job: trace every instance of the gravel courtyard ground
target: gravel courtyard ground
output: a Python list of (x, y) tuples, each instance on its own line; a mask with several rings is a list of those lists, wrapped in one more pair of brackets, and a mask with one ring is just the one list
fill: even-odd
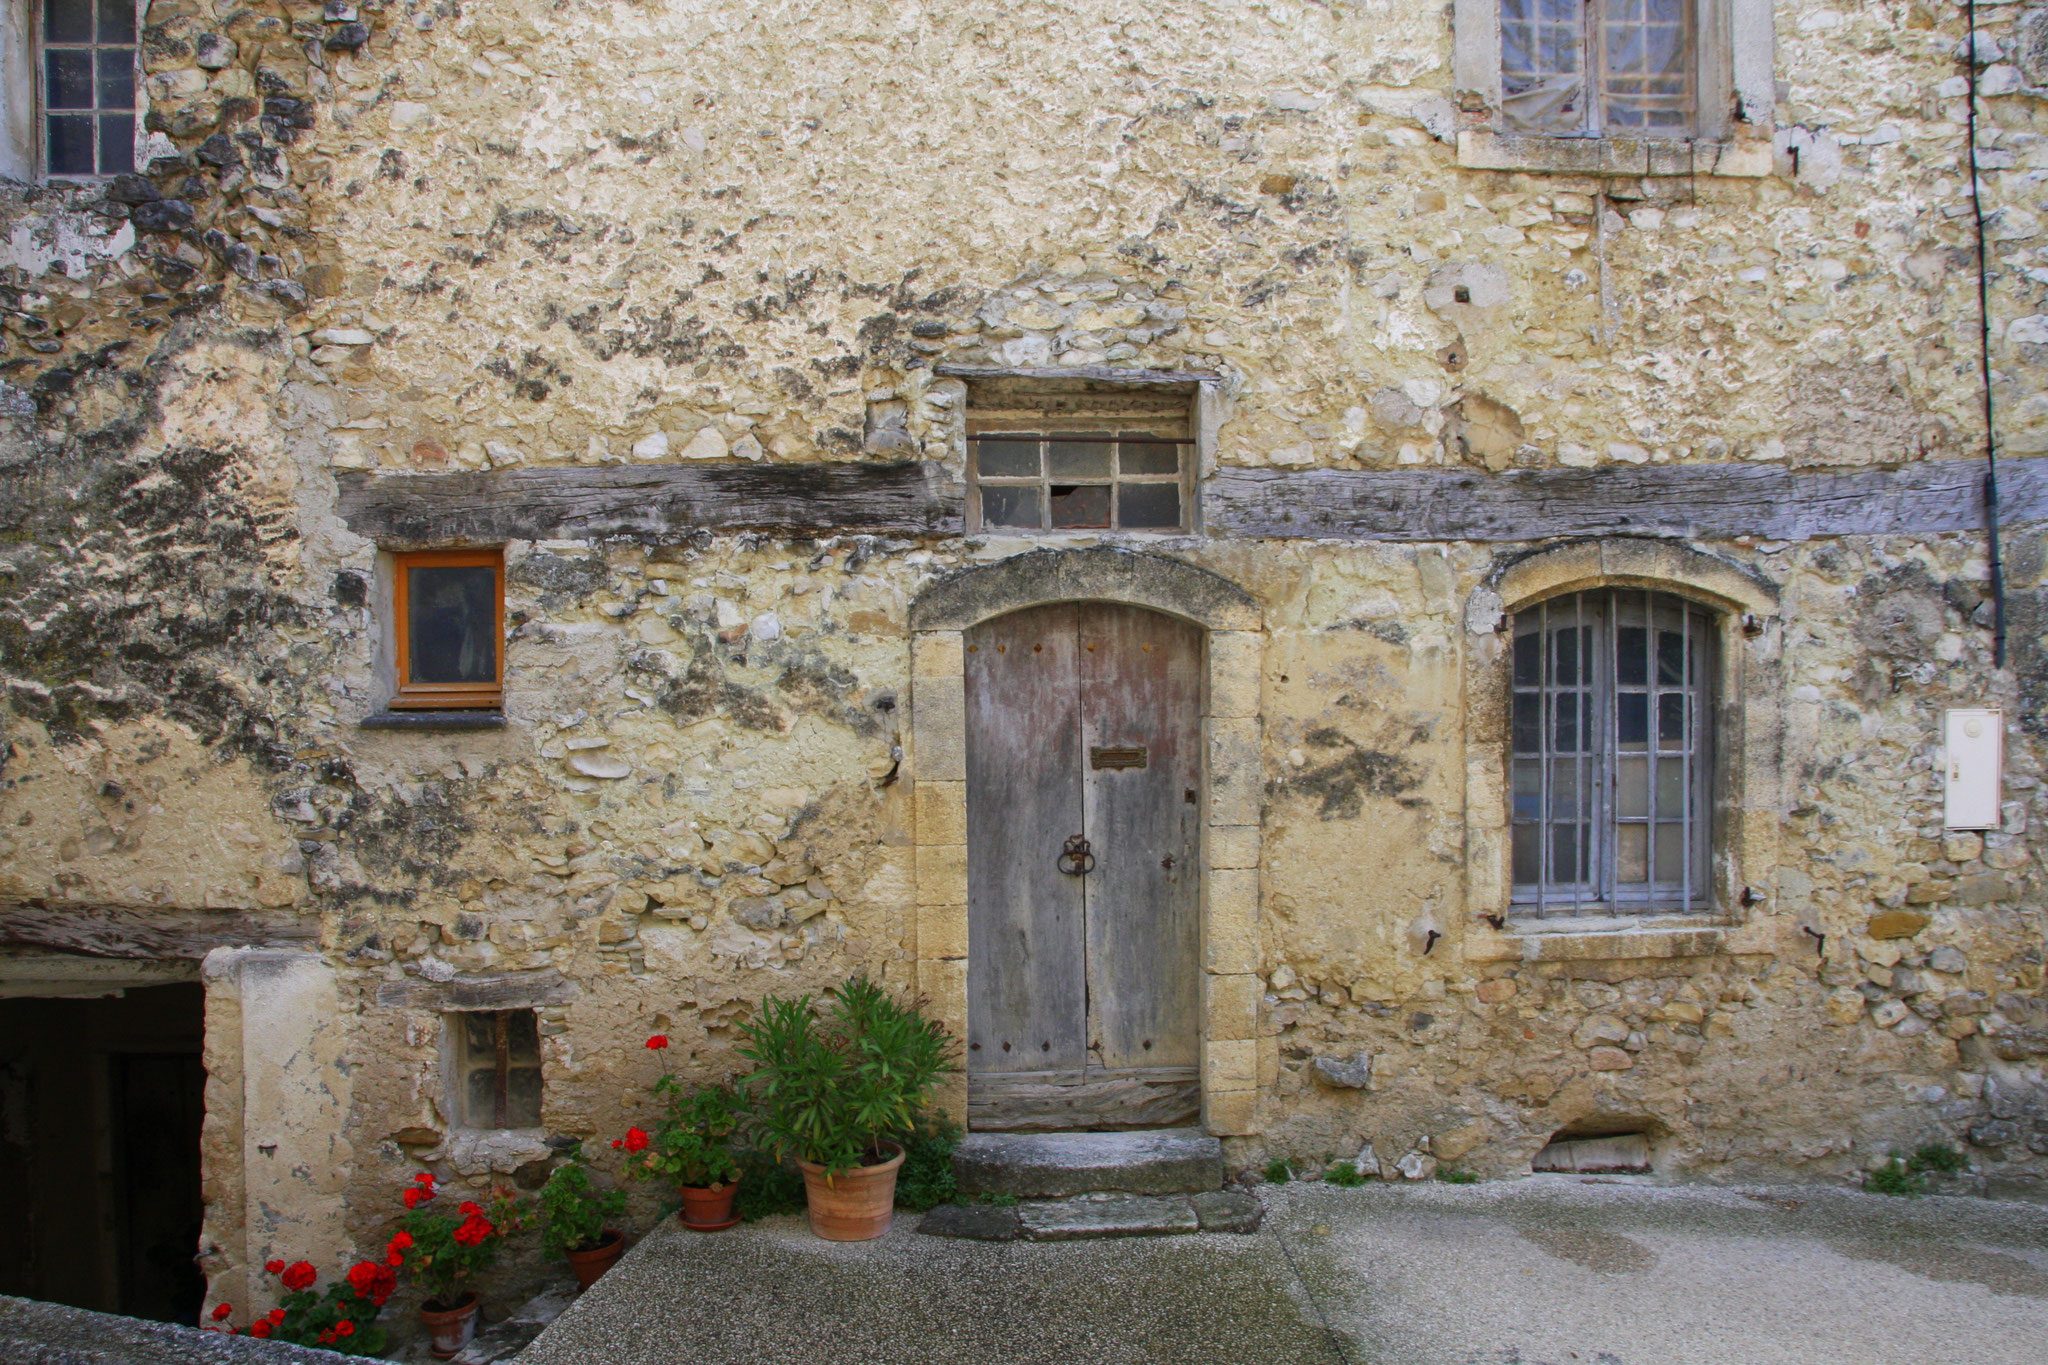
[(1475, 1186), (1267, 1187), (1267, 1225), (1254, 1236), (1207, 1235), (1058, 1244), (965, 1242), (918, 1236), (908, 1215), (880, 1242), (835, 1245), (812, 1239), (795, 1218), (703, 1237), (671, 1224), (651, 1235), (519, 1357), (520, 1365), (774, 1365), (1156, 1362), (1167, 1365), (1827, 1365), (2038, 1364), (2048, 1357), (2048, 1208), (1961, 1199), (1904, 1200), (1820, 1189), (1675, 1189), (1559, 1176)]

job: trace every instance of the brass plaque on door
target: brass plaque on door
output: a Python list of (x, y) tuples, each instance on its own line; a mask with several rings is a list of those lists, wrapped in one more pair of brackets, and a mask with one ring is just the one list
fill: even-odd
[(1148, 750), (1142, 746), (1095, 746), (1090, 748), (1090, 763), (1092, 768), (1099, 770), (1110, 769), (1142, 769), (1147, 766)]

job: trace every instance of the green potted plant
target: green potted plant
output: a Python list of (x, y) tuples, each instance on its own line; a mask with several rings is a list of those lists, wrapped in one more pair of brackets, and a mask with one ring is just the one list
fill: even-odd
[[(745, 1116), (744, 1100), (732, 1087), (724, 1085), (689, 1086), (666, 1068), (654, 1088), (663, 1105), (663, 1115), (651, 1135), (636, 1127), (612, 1145), (629, 1153), (628, 1173), (639, 1178), (665, 1180), (676, 1185), (682, 1201), (681, 1220), (695, 1231), (716, 1231), (736, 1223), (732, 1210), (736, 1185), (742, 1173), (738, 1135)], [(650, 1050), (666, 1050), (667, 1037), (656, 1034), (646, 1042)]]
[(912, 1131), (940, 1076), (953, 1069), (951, 1036), (914, 1003), (902, 1005), (862, 974), (832, 991), (823, 1009), (808, 995), (792, 1000), (767, 997), (757, 1018), (740, 1028), (748, 1044), (739, 1051), (759, 1068), (747, 1081), (757, 1103), (757, 1124), (768, 1148), (778, 1156), (793, 1156), (804, 1176), (812, 1231), (828, 1240), (864, 1240), (880, 1236), (890, 1227), (896, 1177), (905, 1155), (899, 1139)]
[(551, 1174), (538, 1196), (538, 1216), (543, 1253), (551, 1258), (568, 1260), (582, 1289), (587, 1289), (618, 1260), (624, 1249), (623, 1233), (605, 1225), (624, 1211), (627, 1197), (621, 1189), (597, 1190), (580, 1148)]
[(452, 1214), (433, 1203), (441, 1197), (430, 1172), (420, 1172), (401, 1196), (407, 1210), (403, 1220), (403, 1247), (394, 1238), (394, 1249), (411, 1253), (405, 1264), (425, 1294), (419, 1314), (431, 1334), (433, 1354), (444, 1359), (455, 1356), (474, 1335), (479, 1300), (467, 1281), (496, 1262), (507, 1231), (516, 1226), (520, 1210), (502, 1193), (494, 1198), (495, 1220), (473, 1201), (461, 1201)]

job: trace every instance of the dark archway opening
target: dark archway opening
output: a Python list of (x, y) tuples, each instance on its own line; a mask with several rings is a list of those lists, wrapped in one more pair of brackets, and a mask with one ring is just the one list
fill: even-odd
[(0, 1292), (137, 1317), (196, 1324), (206, 1287), (195, 1261), (202, 1219), (200, 1133), (204, 1115), (203, 988), (195, 983), (132, 988), (103, 998), (0, 998)]

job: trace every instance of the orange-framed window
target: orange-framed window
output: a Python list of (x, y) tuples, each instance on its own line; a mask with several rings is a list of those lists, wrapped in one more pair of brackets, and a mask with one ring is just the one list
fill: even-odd
[(496, 709), (503, 704), (504, 580), (502, 549), (423, 551), (394, 554), (394, 593), (397, 688), (390, 706), (414, 709)]

